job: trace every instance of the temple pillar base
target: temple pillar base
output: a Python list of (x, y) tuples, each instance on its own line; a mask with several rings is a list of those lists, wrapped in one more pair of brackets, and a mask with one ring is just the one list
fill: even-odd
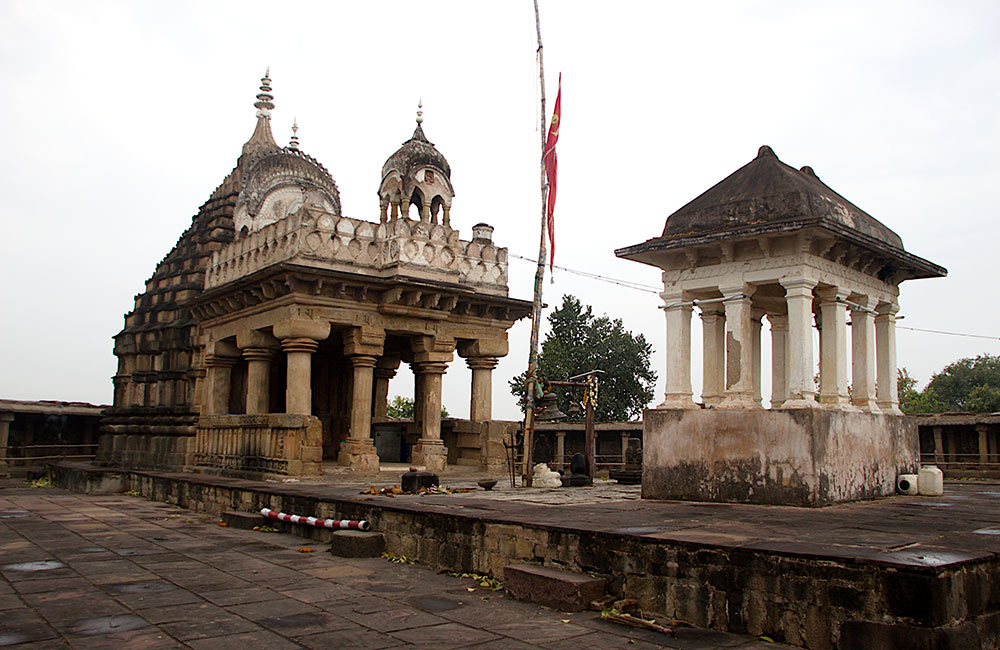
[(372, 440), (355, 440), (349, 438), (341, 442), (338, 458), (338, 464), (359, 472), (378, 472), (380, 468), (379, 458)]
[(438, 439), (427, 439), (421, 438), (416, 446), (412, 449), (411, 463), (415, 465), (421, 465), (425, 467), (427, 471), (435, 472), (439, 472), (444, 470), (447, 464), (447, 449), (442, 441)]
[(656, 406), (657, 409), (695, 409), (700, 408), (698, 404), (693, 401), (691, 393), (667, 393), (663, 402)]

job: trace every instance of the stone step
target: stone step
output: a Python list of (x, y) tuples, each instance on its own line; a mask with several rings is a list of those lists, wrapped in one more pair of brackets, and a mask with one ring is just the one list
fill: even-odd
[(338, 557), (358, 558), (367, 557), (379, 557), (385, 550), (385, 539), (382, 533), (349, 529), (331, 531), (330, 548), (331, 554)]
[(582, 611), (588, 609), (590, 602), (603, 596), (605, 592), (605, 580), (583, 574), (526, 564), (504, 566), (503, 581), (506, 592), (515, 599), (543, 605), (562, 611)]
[[(307, 539), (328, 543), (332, 541), (336, 533), (343, 532), (365, 532), (363, 531), (335, 530), (327, 528), (281, 521), (264, 516), (259, 513), (253, 513), (234, 511), (223, 511), (221, 520), (234, 528), (251, 530), (256, 526), (269, 526), (283, 533), (290, 534)], [(363, 555), (358, 557), (369, 557)], [(380, 533), (370, 533), (380, 535)]]

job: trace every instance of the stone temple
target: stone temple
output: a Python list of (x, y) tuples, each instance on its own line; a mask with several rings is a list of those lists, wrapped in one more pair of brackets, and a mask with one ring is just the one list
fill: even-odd
[[(156, 268), (115, 339), (114, 401), (103, 422), (98, 460), (113, 466), (195, 470), (251, 477), (319, 475), (323, 459), (363, 471), (378, 469), (379, 457), (372, 424), (385, 420), (388, 383), (403, 362), (415, 372), (415, 417), (382, 453), (438, 471), (450, 460), (500, 473), (504, 463), (503, 426), (491, 417), (491, 371), (508, 351), (507, 329), (530, 312), (531, 303), (507, 297), (507, 250), (494, 245), (490, 225), (473, 225), (471, 240), (463, 240), (452, 224), (453, 190), (449, 162), (425, 136), (419, 110), (414, 134), (384, 164), (378, 189), (380, 212), (372, 221), (343, 216), (337, 185), (322, 164), (300, 150), (296, 134), (285, 148), (275, 143), (270, 124), (273, 101), (269, 76), (264, 76), (256, 104), (258, 123), (232, 170), (195, 215), (191, 225)], [(442, 377), (457, 351), (472, 369), (470, 420), (450, 423), (448, 446), (442, 437), (441, 406)]]
[[(809, 166), (797, 170), (781, 162), (766, 145), (756, 158), (669, 216), (660, 237), (616, 251), (617, 256), (662, 268), (667, 360), (665, 400), (644, 416), (643, 497), (817, 505), (892, 494), (897, 473), (914, 473), (920, 460), (914, 425), (905, 422), (897, 405), (895, 327), (900, 283), (904, 280), (945, 276), (947, 270), (905, 251), (899, 236), (824, 184)], [(697, 307), (703, 328), (701, 409), (691, 398), (691, 316)], [(771, 335), (770, 410), (762, 409), (761, 321), (767, 318)], [(818, 364), (813, 356), (818, 337)], [(848, 350), (848, 313), (851, 333)]]

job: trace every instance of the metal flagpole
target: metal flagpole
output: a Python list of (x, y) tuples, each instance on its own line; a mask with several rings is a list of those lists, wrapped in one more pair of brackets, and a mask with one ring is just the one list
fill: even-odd
[(541, 128), (540, 132), (541, 144), (540, 172), (541, 182), (541, 221), (539, 250), (535, 277), (529, 359), (525, 382), (526, 400), (522, 478), (522, 486), (531, 487), (532, 473), (535, 396), (535, 387), (537, 371), (537, 362), (542, 303), (542, 293), (545, 263), (547, 254), (546, 245), (547, 202), (548, 186), (544, 159), (547, 138), (546, 119), (546, 105), (542, 41), (541, 37), (538, 0), (534, 0), (537, 41), (537, 53), (539, 72), (541, 115)]

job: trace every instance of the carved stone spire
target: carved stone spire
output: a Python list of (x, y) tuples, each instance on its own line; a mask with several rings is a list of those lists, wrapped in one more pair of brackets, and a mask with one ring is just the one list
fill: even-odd
[(269, 67), (261, 81), (260, 91), (256, 96), (258, 101), (253, 104), (257, 109), (257, 124), (254, 132), (250, 139), (243, 147), (242, 151), (244, 155), (256, 153), (260, 151), (279, 148), (272, 134), (270, 124), (270, 111), (274, 108), (273, 97), (271, 90), (269, 72)]
[(297, 125), (297, 118), (294, 118), (292, 127), (291, 127), (293, 134), (290, 139), (289, 148), (293, 150), (298, 150), (299, 140), (297, 136), (297, 131), (300, 129)]

